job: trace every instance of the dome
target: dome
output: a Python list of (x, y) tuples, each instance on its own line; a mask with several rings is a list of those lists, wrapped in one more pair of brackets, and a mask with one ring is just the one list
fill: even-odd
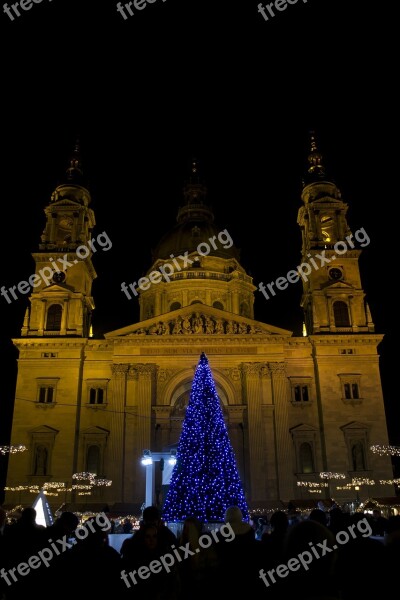
[[(233, 244), (228, 231), (217, 226), (214, 222), (214, 217), (211, 209), (203, 204), (196, 204), (190, 203), (179, 210), (177, 218), (178, 223), (168, 232), (164, 235), (153, 251), (153, 260), (161, 259), (165, 260), (171, 257), (171, 253), (174, 257), (184, 254), (186, 252), (190, 253), (195, 251), (200, 246), (199, 252), (203, 255), (215, 256), (226, 259), (234, 259), (239, 260), (239, 251)], [(207, 244), (209, 248), (207, 251)]]

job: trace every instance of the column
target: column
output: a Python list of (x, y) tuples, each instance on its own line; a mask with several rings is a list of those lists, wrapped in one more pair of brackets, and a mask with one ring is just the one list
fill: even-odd
[(109, 445), (107, 455), (107, 475), (113, 482), (111, 489), (114, 502), (123, 502), (125, 481), (124, 477), (125, 465), (124, 431), (125, 423), (126, 383), (126, 376), (128, 371), (129, 365), (125, 364), (111, 364), (112, 376), (110, 385), (111, 389), (111, 409)]
[(133, 379), (134, 383), (135, 404), (134, 405), (135, 421), (136, 425), (135, 430), (135, 438), (131, 446), (133, 446), (133, 456), (130, 457), (129, 466), (134, 474), (134, 487), (131, 491), (132, 497), (127, 501), (142, 503), (145, 495), (145, 472), (146, 468), (141, 464), (144, 449), (155, 450), (151, 447), (153, 441), (151, 433), (154, 423), (152, 419), (152, 408), (155, 403), (155, 386), (157, 367), (155, 364), (146, 364), (136, 363), (129, 366), (129, 377)]
[(272, 387), (274, 406), (276, 446), (278, 478), (278, 490), (279, 494), (278, 499), (287, 502), (292, 498), (294, 492), (293, 484), (292, 442), (289, 430), (288, 405), (288, 397), (289, 391), (284, 362), (273, 362), (268, 365), (272, 375)]
[(242, 369), (244, 376), (244, 394), (248, 408), (248, 417), (249, 459), (250, 483), (250, 494), (252, 506), (255, 509), (259, 503), (265, 501), (266, 497), (265, 462), (265, 457), (261, 407), (262, 403), (260, 379), (260, 363), (242, 363)]
[(267, 497), (269, 504), (269, 508), (276, 508), (279, 496), (278, 487), (278, 478), (276, 454), (276, 444), (274, 424), (274, 409), (272, 391), (272, 383), (271, 372), (265, 363), (260, 370), (263, 402), (262, 407), (262, 416), (265, 439), (265, 458)]
[(249, 488), (249, 476), (248, 478), (249, 467), (247, 459), (248, 455), (248, 438), (245, 420), (245, 411), (247, 407), (244, 405), (229, 405), (225, 407), (228, 414), (228, 428), (229, 436), (235, 455), (236, 462), (246, 497), (247, 497), (247, 491)]

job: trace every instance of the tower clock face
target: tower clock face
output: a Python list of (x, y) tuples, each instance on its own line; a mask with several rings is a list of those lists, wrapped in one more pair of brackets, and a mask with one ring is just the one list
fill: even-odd
[(331, 280), (338, 280), (342, 278), (343, 278), (343, 273), (341, 269), (339, 268), (331, 268), (328, 273)]
[(64, 230), (71, 230), (73, 225), (73, 220), (71, 217), (65, 216), (66, 217), (62, 217), (59, 222), (59, 227)]
[(66, 278), (66, 274), (65, 273), (61, 271), (58, 271), (54, 273), (52, 277), (54, 283), (62, 283), (64, 282)]

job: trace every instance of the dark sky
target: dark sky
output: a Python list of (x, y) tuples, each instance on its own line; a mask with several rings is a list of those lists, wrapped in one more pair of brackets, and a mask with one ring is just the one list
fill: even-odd
[[(2, 12), (3, 100), (1, 136), (2, 154), (2, 232), (4, 239), (0, 284), (8, 287), (28, 278), (35, 268), (30, 253), (36, 250), (44, 224), (43, 209), (62, 174), (77, 134), (81, 139), (85, 171), (89, 179), (97, 222), (96, 233), (106, 231), (114, 246), (93, 258), (99, 276), (92, 288), (96, 306), (93, 322), (96, 335), (137, 321), (139, 307), (120, 292), (121, 281), (136, 281), (150, 265), (151, 249), (166, 230), (174, 225), (188, 163), (193, 154), (199, 157), (217, 222), (227, 229), (242, 253), (242, 263), (257, 283), (275, 280), (298, 264), (300, 256), (300, 232), (296, 222), (308, 146), (308, 131), (315, 128), (328, 171), (334, 176), (349, 207), (348, 218), (352, 231), (364, 227), (372, 241), (361, 257), (362, 278), (377, 332), (386, 333), (380, 348), (382, 375), (392, 444), (400, 445), (400, 411), (394, 376), (394, 341), (398, 328), (395, 317), (395, 275), (394, 164), (397, 137), (393, 131), (398, 112), (395, 85), (395, 51), (390, 23), (395, 21), (392, 2), (383, 1), (373, 10), (362, 1), (302, 0), (265, 22), (257, 10), (257, 0), (158, 0), (125, 21), (117, 12), (115, 0), (99, 1), (44, 0), (12, 21)], [(0, 443), (7, 443), (16, 373), (16, 354), (9, 339), (19, 335), (28, 298), (22, 297), (9, 306), (0, 296), (2, 385), (0, 405)], [(268, 302), (256, 293), (256, 319), (301, 333), (300, 282)]]

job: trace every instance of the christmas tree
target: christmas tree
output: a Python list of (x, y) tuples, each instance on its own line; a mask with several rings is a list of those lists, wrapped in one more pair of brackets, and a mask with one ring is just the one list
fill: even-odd
[(238, 505), (242, 511), (244, 519), (248, 520), (248, 509), (239, 475), (237, 470), (235, 457), (229, 438), (215, 385), (206, 355), (202, 352), (195, 374), (177, 451), (177, 462), (173, 471), (163, 510), (163, 519), (168, 522), (183, 521), (186, 517), (195, 516), (202, 522), (223, 522), (226, 509), (232, 505)]

